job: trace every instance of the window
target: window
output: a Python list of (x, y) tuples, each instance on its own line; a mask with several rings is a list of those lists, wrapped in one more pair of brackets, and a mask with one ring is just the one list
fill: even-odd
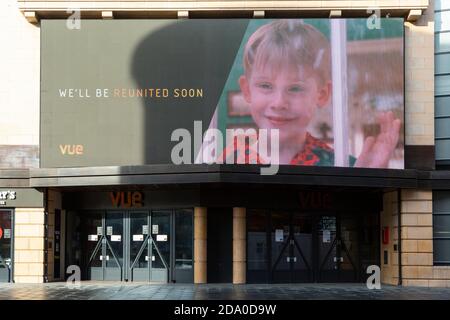
[(175, 239), (175, 267), (178, 269), (192, 269), (193, 263), (193, 239), (192, 235), (193, 225), (193, 219), (192, 210), (177, 210), (175, 214), (175, 230), (176, 234)]
[[(438, 95), (446, 96), (450, 96), (450, 74), (446, 74), (448, 75), (436, 75), (435, 78), (435, 94)], [(450, 106), (447, 106), (447, 108), (450, 108)]]
[(450, 2), (447, 0), (435, 0), (435, 10), (437, 11), (450, 10)]
[(435, 14), (435, 19), (436, 29), (438, 29), (441, 31), (445, 31), (450, 30), (450, 5), (447, 10), (441, 9), (442, 10), (437, 10)]
[(449, 53), (441, 54), (435, 56), (435, 74), (438, 75), (444, 75), (450, 73), (450, 51)]
[(434, 265), (450, 265), (450, 191), (433, 191), (433, 231)]
[(450, 127), (450, 1), (446, 0), (436, 0), (435, 3), (435, 139), (436, 161), (437, 166), (446, 166), (450, 165), (450, 130), (447, 129)]

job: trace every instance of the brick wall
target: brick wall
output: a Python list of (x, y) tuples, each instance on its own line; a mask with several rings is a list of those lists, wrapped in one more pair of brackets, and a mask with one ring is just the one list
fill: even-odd
[(40, 60), (40, 28), (28, 22), (18, 8), (17, 0), (1, 0), (0, 5), (0, 23), (2, 47), (0, 51), (0, 68), (1, 72), (0, 83), (0, 153), (8, 153), (0, 158), (0, 168), (23, 167), (35, 167), (39, 166), (38, 157), (39, 132)]
[(44, 208), (16, 208), (14, 217), (15, 221), (14, 232), (14, 281), (17, 283), (42, 283), (44, 280), (44, 222)]
[(405, 286), (450, 287), (450, 267), (442, 266), (433, 266), (433, 240), (432, 197), (432, 191), (402, 190), (402, 249), (403, 247), (402, 262), (403, 282)]
[[(432, 191), (412, 190), (402, 190), (401, 195), (401, 221), (402, 277), (404, 286), (445, 287), (450, 287), (450, 266), (433, 266)], [(382, 260), (382, 282), (388, 284), (398, 284), (398, 253), (393, 251), (394, 244), (398, 244), (397, 219), (397, 192), (391, 192), (384, 195), (384, 209), (381, 215), (381, 226), (389, 226), (391, 242), (387, 245), (381, 245), (381, 257), (383, 257), (383, 252), (387, 249), (390, 261), (388, 265), (384, 265)]]
[(427, 9), (419, 20), (413, 23), (405, 22), (405, 123), (406, 145), (434, 145), (434, 21), (434, 8), (430, 0), (430, 7)]

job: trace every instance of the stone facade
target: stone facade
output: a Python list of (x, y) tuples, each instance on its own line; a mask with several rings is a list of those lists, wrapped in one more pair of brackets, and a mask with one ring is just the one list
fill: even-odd
[(194, 283), (199, 284), (207, 282), (207, 207), (195, 207), (194, 212)]
[(246, 235), (246, 208), (235, 207), (233, 210), (233, 284), (241, 284), (246, 283), (246, 272), (247, 268), (246, 259), (247, 256), (246, 251), (247, 244)]
[(434, 145), (434, 7), (431, 5), (415, 23), (405, 22), (405, 125), (405, 133), (406, 145)]
[(39, 147), (40, 75), (40, 30), (38, 26), (30, 24), (20, 12), (16, 0), (2, 0), (0, 4), (0, 26), (2, 30), (2, 47), (9, 50), (0, 50), (0, 69), (2, 73), (0, 80), (0, 110), (1, 114), (0, 121), (0, 169), (7, 168), (26, 168), (39, 166)]
[[(0, 110), (2, 111), (0, 145), (15, 146), (36, 146), (39, 142), (39, 126), (40, 36), (38, 23), (40, 18), (60, 18), (68, 16), (67, 8), (80, 8), (84, 17), (99, 19), (145, 17), (187, 18), (197, 15), (224, 16), (228, 14), (249, 17), (264, 17), (266, 12), (285, 10), (296, 13), (303, 12), (314, 15), (338, 17), (346, 12), (365, 14), (369, 8), (378, 8), (406, 18), (405, 27), (405, 145), (434, 145), (434, 30), (433, 1), (420, 0), (300, 1), (168, 1), (164, 2), (139, 0), (125, 1), (78, 1), (2, 0), (0, 4), (0, 23), (6, 37), (4, 42), (9, 49), (0, 52), (2, 76), (0, 80)], [(433, 265), (432, 190), (402, 190), (400, 199), (401, 227), (401, 237), (398, 239), (398, 195), (396, 191), (386, 192), (383, 198), (383, 210), (381, 214), (381, 227), (389, 227), (389, 243), (380, 245), (382, 283), (395, 285), (399, 283), (399, 249), (401, 250), (402, 284), (406, 286), (450, 287), (450, 267)], [(48, 218), (48, 238), (45, 242), (45, 216), (43, 208), (15, 208), (14, 253), (14, 282), (36, 283), (55, 280), (53, 266), (55, 210), (62, 209), (61, 194), (49, 189), (47, 202)], [(194, 215), (194, 283), (206, 283), (207, 247), (207, 207), (196, 207)], [(245, 208), (235, 208), (233, 230), (233, 283), (245, 283), (246, 256), (245, 251)], [(409, 10), (410, 14), (405, 16), (404, 12)]]
[[(405, 286), (450, 287), (450, 267), (446, 266), (433, 266), (433, 259), (432, 196), (432, 191), (418, 190), (402, 190), (401, 195), (401, 248), (402, 270), (402, 284)], [(381, 227), (389, 227), (391, 242), (387, 245), (382, 244), (381, 249), (381, 256), (383, 259), (384, 251), (388, 251), (388, 264), (382, 263), (382, 283), (397, 285), (399, 280), (398, 275), (398, 252), (394, 250), (394, 245), (398, 245), (398, 239), (397, 192), (391, 192), (384, 195), (384, 209), (381, 215)]]
[(45, 214), (43, 208), (16, 208), (14, 218), (15, 222), (14, 235), (14, 281), (17, 283), (40, 283), (44, 282), (44, 254)]
[[(66, 8), (79, 8), (84, 11), (95, 17), (102, 17), (101, 11), (124, 12), (122, 11), (131, 10), (135, 13), (145, 10), (169, 11), (173, 10), (177, 11), (182, 10), (194, 11), (205, 10), (219, 10), (223, 11), (230, 10), (324, 10), (332, 10), (337, 11), (350, 9), (353, 10), (365, 10), (369, 8), (376, 8), (393, 10), (398, 9), (416, 9), (420, 10), (428, 7), (428, 0), (325, 0), (321, 1), (313, 0), (300, 1), (290, 0), (273, 1), (265, 0), (250, 1), (228, 0), (215, 0), (169, 1), (162, 3), (158, 1), (132, 0), (110, 1), (112, 0), (88, 1), (71, 1), (73, 0), (59, 1), (27, 0), (18, 0), (21, 10), (25, 12), (31, 12), (43, 10), (50, 11), (66, 11)], [(112, 15), (104, 14), (108, 18)]]

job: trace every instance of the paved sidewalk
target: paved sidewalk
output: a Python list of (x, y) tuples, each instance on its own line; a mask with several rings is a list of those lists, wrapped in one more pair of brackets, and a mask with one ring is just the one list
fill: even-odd
[(429, 299), (450, 300), (450, 288), (436, 288), (402, 287), (383, 285), (381, 290), (368, 290), (364, 284), (284, 284), (280, 285), (270, 284), (249, 284), (245, 285), (217, 284), (196, 285), (190, 284), (158, 284), (136, 283), (100, 282), (82, 282), (78, 289), (72, 289), (61, 283), (31, 284), (0, 284), (0, 300), (131, 300), (204, 300), (208, 299), (241, 300), (250, 299), (260, 300), (264, 299), (309, 300), (338, 299), (364, 300), (417, 299)]

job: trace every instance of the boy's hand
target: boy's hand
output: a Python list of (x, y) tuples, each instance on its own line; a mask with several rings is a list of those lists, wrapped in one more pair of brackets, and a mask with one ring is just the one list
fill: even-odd
[(364, 143), (362, 151), (355, 164), (355, 167), (378, 168), (387, 168), (389, 160), (398, 142), (401, 123), (400, 119), (395, 119), (393, 112), (383, 112), (378, 115), (378, 121), (380, 125), (380, 134), (376, 137), (367, 137)]

